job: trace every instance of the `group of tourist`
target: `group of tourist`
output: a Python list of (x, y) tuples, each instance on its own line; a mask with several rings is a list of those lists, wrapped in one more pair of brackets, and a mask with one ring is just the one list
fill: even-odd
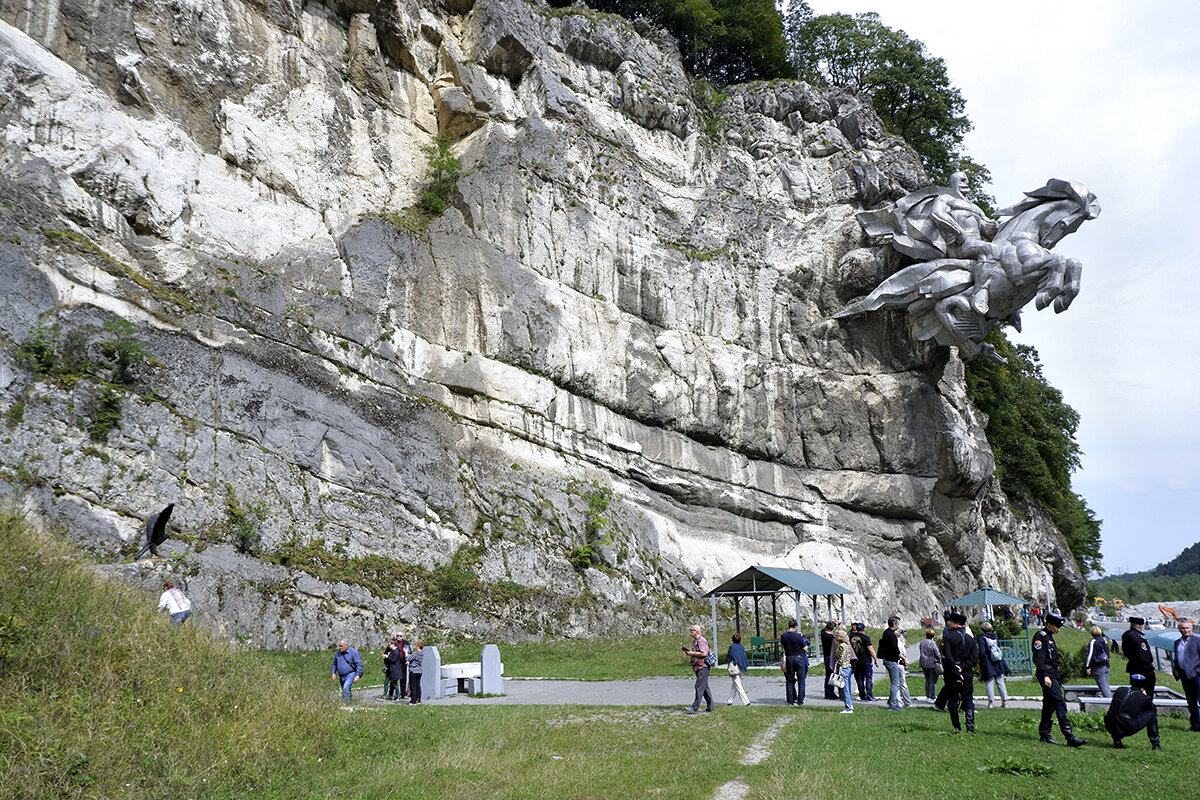
[[(397, 632), (389, 640), (382, 653), (384, 665), (383, 670), (385, 681), (385, 699), (398, 702), (407, 697), (410, 704), (420, 704), (422, 695), (421, 687), (424, 641), (418, 640), (410, 646), (401, 633)], [(343, 701), (349, 705), (352, 701), (352, 688), (361, 678), (363, 671), (363, 661), (358, 651), (344, 639), (339, 641), (332, 662), (332, 677), (341, 686)]]
[[(954, 732), (975, 733), (974, 679), (977, 671), (986, 688), (988, 707), (993, 707), (998, 692), (1001, 707), (1008, 707), (1006, 677), (1011, 673), (992, 623), (984, 621), (979, 637), (974, 637), (963, 614), (949, 611), (939, 644), (937, 630), (928, 627), (918, 649), (920, 666), (925, 677), (925, 697), (936, 709), (948, 711)], [(890, 678), (888, 709), (899, 710), (913, 705), (906, 683), (908, 661), (904, 636), (897, 616), (890, 616), (877, 650), (860, 622), (847, 627), (829, 620), (820, 636), (825, 665), (825, 699), (842, 699), (844, 715), (853, 713), (854, 686), (860, 701), (873, 701), (873, 670), (882, 662)], [(1142, 632), (1145, 620), (1133, 616), (1121, 642), (1131, 680), (1113, 693), (1108, 684), (1109, 650), (1100, 627), (1094, 627), (1085, 657), (1085, 673), (1094, 678), (1103, 698), (1113, 698), (1104, 721), (1116, 748), (1125, 747), (1122, 740), (1145, 728), (1153, 750), (1162, 749), (1153, 697), (1156, 681), (1150, 646)], [(1061, 616), (1048, 612), (1040, 616), (1044, 624), (1031, 640), (1034, 677), (1043, 696), (1038, 738), (1050, 744), (1060, 744), (1052, 736), (1055, 716), (1066, 744), (1074, 749), (1087, 743), (1072, 731), (1059, 669), (1060, 658), (1055, 636), (1065, 624)], [(1191, 731), (1200, 732), (1200, 637), (1193, 636), (1193, 624), (1186, 620), (1179, 622), (1180, 639), (1174, 645), (1172, 672), (1184, 687)], [(779, 640), (786, 704), (803, 706), (811, 645), (793, 618)], [(699, 625), (690, 626), (691, 643), (682, 647), (695, 674), (695, 697), (687, 713), (713, 712), (714, 702), (708, 678), (717, 661)], [(731, 683), (729, 703), (751, 704), (742, 681), (750, 666), (740, 633), (734, 633), (725, 660)], [(936, 691), (939, 679), (945, 680), (941, 692)]]

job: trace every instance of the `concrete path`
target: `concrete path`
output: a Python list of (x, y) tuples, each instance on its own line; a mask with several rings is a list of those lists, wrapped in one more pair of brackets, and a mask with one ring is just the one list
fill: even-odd
[[(694, 678), (684, 676), (650, 678), (622, 681), (575, 681), (551, 679), (504, 678), (505, 695), (500, 697), (474, 698), (461, 694), (426, 702), (430, 705), (552, 705), (569, 704), (611, 706), (674, 706), (681, 710), (692, 701), (694, 694)], [(778, 668), (753, 669), (743, 677), (743, 685), (753, 705), (785, 705), (783, 679)], [(1031, 681), (1011, 682), (1009, 708), (1040, 708), (1040, 694), (1024, 698), (1037, 689)], [(806, 683), (806, 706), (842, 707), (841, 700), (825, 700), (823, 694), (823, 676), (810, 675)], [(722, 667), (714, 670), (710, 685), (717, 708), (725, 708), (730, 694), (730, 679)], [(380, 687), (355, 688), (358, 704), (388, 704), (381, 696), (384, 689)], [(862, 704), (868, 707), (886, 708), (887, 694), (875, 702)], [(929, 704), (922, 698), (914, 697), (914, 709), (928, 710)], [(986, 696), (976, 695), (977, 708), (986, 708)]]

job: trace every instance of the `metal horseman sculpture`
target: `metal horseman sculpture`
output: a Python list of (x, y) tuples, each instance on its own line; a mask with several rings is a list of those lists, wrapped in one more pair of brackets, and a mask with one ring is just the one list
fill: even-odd
[(1065, 310), (1080, 291), (1081, 262), (1052, 253), (1052, 247), (1086, 220), (1096, 218), (1101, 210), (1095, 197), (1083, 184), (1054, 178), (1026, 195), (1026, 199), (996, 214), (1007, 221), (999, 224), (963, 195), (965, 175), (957, 171), (951, 178), (951, 188), (931, 187), (910, 194), (886, 208), (856, 215), (867, 234), (886, 238), (897, 251), (920, 260), (885, 280), (865, 298), (832, 317), (836, 320), (884, 308), (905, 308), (915, 338), (957, 347), (966, 360), (980, 356), (1003, 363), (1003, 359), (983, 339), (996, 324), (1007, 321), (1020, 331), (1020, 309), (1033, 299), (1038, 310), (1052, 304), (1056, 313)]

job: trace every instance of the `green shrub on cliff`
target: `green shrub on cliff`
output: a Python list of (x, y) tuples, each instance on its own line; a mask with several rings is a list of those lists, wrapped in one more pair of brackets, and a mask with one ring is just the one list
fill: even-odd
[(996, 459), (996, 474), (1009, 496), (1029, 495), (1042, 505), (1064, 537), (1084, 574), (1100, 569), (1101, 522), (1071, 486), (1071, 475), (1080, 465), (1081, 450), (1075, 438), (1079, 417), (1077, 412), (1063, 401), (1062, 393), (1049, 384), (1043, 376), (1039, 357), (1033, 346), (1012, 344), (999, 327), (986, 338), (1009, 363), (1002, 365), (977, 359), (969, 363), (967, 369), (968, 392), (975, 406), (989, 416), (986, 433)]
[(418, 234), (424, 233), (430, 223), (444, 212), (450, 205), (459, 180), (463, 174), (461, 160), (452, 153), (453, 140), (449, 136), (439, 135), (421, 148), (427, 159), (429, 177), (421, 189), (416, 203), (399, 212), (368, 213), (365, 217), (376, 217), (386, 220), (398, 228)]

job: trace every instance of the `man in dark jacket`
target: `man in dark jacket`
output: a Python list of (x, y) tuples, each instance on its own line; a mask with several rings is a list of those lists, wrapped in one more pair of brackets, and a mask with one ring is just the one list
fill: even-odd
[[(823, 657), (826, 675), (832, 674), (832, 655), (834, 647), (836, 623), (828, 620), (820, 635), (821, 652)], [(824, 685), (825, 699), (838, 699), (837, 692), (826, 679)]]
[(888, 672), (890, 683), (888, 707), (891, 710), (901, 710), (901, 687), (905, 680), (905, 667), (907, 663), (906, 655), (900, 651), (898, 634), (899, 628), (899, 617), (894, 615), (888, 618), (888, 626), (881, 635), (878, 654)]
[(1130, 675), (1139, 674), (1150, 680), (1148, 690), (1151, 697), (1153, 696), (1156, 682), (1156, 677), (1152, 652), (1146, 639), (1142, 632), (1145, 621), (1142, 617), (1129, 617), (1130, 627), (1122, 636), (1121, 643), (1122, 653), (1127, 660), (1127, 670)]
[(788, 705), (803, 705), (805, 701), (805, 689), (808, 667), (808, 652), (810, 644), (809, 640), (798, 632), (798, 622), (792, 618), (788, 624), (788, 630), (780, 636), (780, 644), (784, 652), (785, 697)]
[(853, 623), (853, 630), (848, 636), (855, 656), (852, 661), (853, 673), (857, 685), (860, 700), (866, 702), (875, 700), (873, 693), (873, 676), (874, 666), (878, 666), (878, 658), (872, 641), (865, 631), (865, 624), (861, 622)]
[(1108, 711), (1104, 719), (1105, 727), (1112, 736), (1114, 748), (1125, 748), (1122, 739), (1130, 736), (1145, 728), (1153, 750), (1161, 750), (1156, 707), (1147, 687), (1149, 682), (1146, 676), (1135, 674), (1130, 676), (1131, 686), (1118, 688), (1115, 692)]
[(1061, 628), (1064, 619), (1054, 614), (1046, 614), (1045, 626), (1032, 637), (1032, 658), (1035, 669), (1035, 677), (1042, 687), (1043, 702), (1039, 733), (1040, 738), (1044, 743), (1059, 744), (1051, 737), (1053, 716), (1057, 714), (1060, 728), (1070, 747), (1079, 747), (1086, 744), (1086, 740), (1075, 737), (1069, 722), (1066, 704), (1058, 669), (1059, 657), (1056, 643), (1053, 637)]
[(953, 727), (956, 732), (962, 731), (959, 720), (959, 707), (963, 709), (968, 733), (975, 734), (975, 711), (973, 697), (973, 669), (978, 659), (978, 650), (976, 642), (965, 627), (967, 620), (963, 614), (955, 612), (948, 615), (943, 650), (944, 675), (948, 693), (947, 703)]

